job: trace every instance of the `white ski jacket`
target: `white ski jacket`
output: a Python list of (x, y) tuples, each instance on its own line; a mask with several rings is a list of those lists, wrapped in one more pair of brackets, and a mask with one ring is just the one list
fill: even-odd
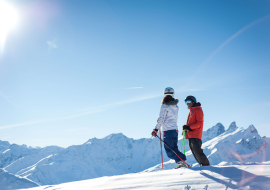
[(160, 130), (161, 126), (163, 126), (163, 131), (173, 130), (177, 130), (178, 128), (177, 123), (178, 115), (178, 111), (179, 109), (177, 105), (178, 101), (178, 99), (173, 100), (175, 101), (171, 101), (167, 103), (165, 103), (161, 105), (160, 114), (158, 119), (157, 124), (155, 128), (156, 129)]

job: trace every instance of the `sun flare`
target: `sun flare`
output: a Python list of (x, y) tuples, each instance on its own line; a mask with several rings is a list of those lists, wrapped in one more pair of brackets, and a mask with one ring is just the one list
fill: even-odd
[(7, 36), (10, 31), (15, 28), (15, 27), (18, 23), (18, 13), (16, 9), (5, 1), (0, 0), (0, 43), (1, 47), (0, 50), (2, 50), (4, 46)]

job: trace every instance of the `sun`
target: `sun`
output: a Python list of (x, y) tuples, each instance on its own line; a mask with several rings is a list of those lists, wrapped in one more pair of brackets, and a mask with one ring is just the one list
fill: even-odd
[(0, 46), (1, 44), (0, 50), (3, 50), (6, 39), (8, 34), (11, 30), (15, 28), (15, 27), (18, 23), (18, 19), (19, 19), (17, 10), (11, 5), (6, 2), (2, 0), (0, 0)]

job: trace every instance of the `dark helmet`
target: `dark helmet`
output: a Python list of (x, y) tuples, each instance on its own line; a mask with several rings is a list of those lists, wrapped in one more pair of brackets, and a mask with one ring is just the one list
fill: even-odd
[(191, 96), (187, 96), (184, 101), (189, 100), (190, 100), (195, 103), (197, 103), (197, 101), (195, 97), (190, 95)]

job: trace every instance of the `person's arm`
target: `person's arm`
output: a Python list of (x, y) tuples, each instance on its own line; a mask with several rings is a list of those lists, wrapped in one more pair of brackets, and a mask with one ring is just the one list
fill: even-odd
[(201, 109), (197, 109), (195, 115), (196, 119), (196, 123), (193, 124), (189, 126), (192, 130), (200, 128), (202, 125), (203, 127), (204, 116), (203, 111)]
[(156, 129), (160, 130), (161, 125), (164, 123), (167, 111), (163, 103), (160, 110), (160, 112), (159, 117), (156, 125), (155, 128)]

